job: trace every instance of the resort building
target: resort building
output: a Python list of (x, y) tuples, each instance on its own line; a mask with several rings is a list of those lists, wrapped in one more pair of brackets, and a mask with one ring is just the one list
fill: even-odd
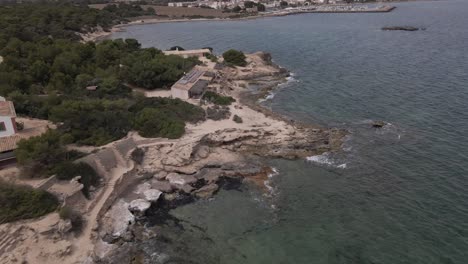
[(0, 138), (7, 137), (13, 135), (17, 132), (16, 121), (15, 122), (16, 114), (15, 109), (12, 101), (6, 101), (4, 97), (0, 97)]
[(211, 50), (209, 49), (198, 49), (196, 50), (174, 50), (164, 51), (162, 52), (166, 55), (176, 55), (180, 56), (184, 58), (195, 57), (200, 58), (205, 56), (205, 54), (211, 54)]
[(200, 97), (214, 78), (215, 74), (212, 72), (203, 70), (196, 67), (185, 75), (171, 87), (171, 94), (173, 98), (178, 98), (184, 100), (191, 98), (196, 98)]
[(47, 125), (41, 125), (22, 130), (18, 129), (16, 121), (16, 114), (13, 102), (4, 100), (6, 99), (0, 96), (0, 169), (7, 165), (15, 162), (15, 156), (14, 151), (17, 147), (17, 144), (20, 140), (25, 139), (42, 134), (48, 129)]

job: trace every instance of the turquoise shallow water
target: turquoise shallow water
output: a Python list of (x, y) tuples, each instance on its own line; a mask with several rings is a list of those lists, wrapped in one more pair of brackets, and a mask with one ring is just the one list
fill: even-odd
[[(153, 263), (164, 263), (169, 255), (170, 263), (439, 263), (468, 263), (468, 1), (445, 1), (398, 3), (395, 12), (383, 14), (311, 14), (246, 21), (181, 23), (133, 26), (113, 37), (134, 37), (145, 45), (164, 49), (176, 45), (188, 48), (212, 47), (219, 52), (232, 48), (251, 52), (261, 50), (271, 52), (276, 62), (294, 72), (294, 79), (277, 90), (273, 98), (265, 103), (273, 110), (303, 121), (348, 129), (352, 133), (342, 153), (334, 156), (316, 157), (311, 161), (270, 161), (280, 171), (270, 182), (274, 190), (270, 196), (265, 196), (245, 186), (241, 191), (221, 191), (214, 200), (198, 202), (176, 209), (172, 213), (180, 219), (184, 228), (168, 226), (159, 231), (169, 239), (162, 241), (147, 241), (138, 246), (149, 253), (153, 253)], [(381, 26), (408, 25), (427, 28), (418, 32), (380, 31)], [(391, 124), (380, 130), (370, 129), (369, 120), (384, 120)]]

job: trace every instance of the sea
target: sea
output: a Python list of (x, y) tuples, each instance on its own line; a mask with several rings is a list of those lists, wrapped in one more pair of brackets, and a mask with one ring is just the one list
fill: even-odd
[[(145, 47), (167, 49), (176, 45), (188, 49), (212, 47), (217, 55), (230, 48), (248, 52), (265, 51), (271, 53), (275, 62), (291, 71), (289, 81), (271, 92), (261, 103), (274, 111), (290, 118), (322, 126), (347, 129), (349, 133), (341, 151), (299, 160), (271, 160), (267, 162), (276, 169), (267, 182), (270, 191), (266, 193), (249, 186), (220, 191), (213, 199), (197, 201), (170, 211), (175, 220), (157, 227), (158, 237), (140, 242), (135, 246), (147, 256), (147, 263), (306, 264), (468, 264), (468, 0), (442, 0), (393, 3), (397, 8), (391, 13), (306, 14), (238, 21), (209, 21), (136, 25), (114, 34), (111, 38), (136, 38)], [(380, 30), (386, 26), (412, 26), (424, 29), (413, 32)], [(373, 121), (384, 121), (386, 125), (379, 129), (372, 127)]]

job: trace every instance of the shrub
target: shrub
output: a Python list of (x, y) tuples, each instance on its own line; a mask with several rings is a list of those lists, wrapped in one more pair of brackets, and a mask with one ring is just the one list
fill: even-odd
[(216, 93), (211, 91), (206, 91), (208, 92), (205, 92), (202, 98), (203, 99), (215, 104), (220, 105), (229, 105), (233, 102), (235, 102), (235, 99), (229, 96), (222, 96)]
[(100, 177), (97, 173), (89, 164), (83, 162), (75, 163), (69, 161), (65, 161), (67, 162), (63, 162), (56, 166), (54, 172), (56, 175), (57, 179), (64, 180), (70, 180), (78, 176), (82, 176), (79, 182), (83, 184), (83, 188), (82, 191), (85, 196), (89, 199), (89, 190), (91, 186), (96, 186), (99, 182)]
[(59, 215), (61, 219), (70, 219), (72, 215), (72, 209), (66, 206), (62, 207), (61, 207), (59, 211)]
[(232, 65), (237, 66), (241, 66), (243, 67), (247, 65), (246, 58), (246, 57), (243, 52), (232, 49), (223, 53), (223, 57), (226, 63)]
[(60, 134), (56, 131), (50, 130), (41, 136), (33, 137), (27, 140), (21, 140), (18, 144), (18, 146), (15, 152), (18, 163), (21, 167), (25, 175), (34, 178), (48, 176), (51, 172), (56, 164), (58, 164), (68, 157), (66, 155), (67, 152), (64, 147), (60, 144)]
[(205, 53), (207, 54), (204, 54), (206, 58), (207, 58), (211, 61), (214, 62), (218, 62), (218, 60), (217, 56), (214, 55), (210, 53)]
[(180, 51), (184, 51), (185, 49), (179, 46), (174, 46), (169, 49), (171, 51), (179, 50)]
[(144, 150), (140, 148), (137, 148), (133, 150), (131, 154), (131, 159), (138, 164), (142, 164), (144, 158), (145, 152)]
[(26, 219), (39, 217), (55, 210), (58, 205), (58, 201), (55, 196), (45, 191), (37, 189), (34, 189), (28, 186), (14, 185), (3, 182), (0, 182), (0, 224), (1, 224), (22, 219)]
[(80, 231), (82, 229), (83, 225), (83, 219), (81, 215), (69, 207), (68, 206), (64, 206), (60, 208), (59, 213), (60, 218), (66, 220), (70, 220), (72, 225), (72, 230), (76, 231)]
[(230, 112), (228, 107), (222, 107), (217, 106), (213, 107), (208, 107), (206, 112), (207, 116), (208, 119), (215, 120), (220, 120), (229, 118), (230, 114)]
[(24, 128), (24, 123), (22, 122), (14, 122), (16, 123), (16, 127), (18, 131), (22, 131)]
[(142, 137), (165, 137), (173, 139), (181, 137), (185, 131), (185, 123), (180, 120), (171, 118), (166, 114), (162, 111), (157, 109), (151, 108), (146, 108), (138, 113), (135, 122), (135, 127)]
[(234, 115), (233, 117), (233, 121), (237, 123), (243, 123), (243, 122), (242, 118), (237, 115)]
[(146, 108), (152, 108), (157, 109), (163, 112), (164, 114), (173, 119), (177, 119), (188, 122), (194, 122), (203, 121), (205, 118), (205, 113), (202, 108), (183, 101), (179, 99), (172, 99), (166, 98), (155, 97), (151, 98), (143, 98), (139, 100), (133, 105), (128, 109), (132, 112), (136, 114)]

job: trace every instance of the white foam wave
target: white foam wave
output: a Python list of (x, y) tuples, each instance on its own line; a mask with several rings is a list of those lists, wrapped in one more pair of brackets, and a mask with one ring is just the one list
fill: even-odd
[(257, 101), (261, 103), (262, 103), (266, 101), (272, 100), (275, 96), (278, 89), (283, 88), (294, 82), (298, 82), (298, 80), (294, 78), (294, 73), (290, 73), (290, 76), (286, 77), (286, 82), (279, 84), (276, 89), (274, 89), (268, 92), (268, 94), (263, 98), (261, 98)]
[(267, 96), (258, 100), (260, 103), (270, 100), (272, 100), (276, 94), (275, 92), (271, 91), (267, 94)]
[(340, 168), (345, 169), (347, 166), (347, 164), (345, 163), (342, 164), (337, 166), (337, 168)]
[(330, 153), (325, 153), (321, 155), (310, 156), (306, 158), (307, 161), (315, 163), (338, 168), (343, 169), (347, 168), (347, 163), (337, 164), (337, 162), (330, 157), (329, 154)]
[(279, 174), (279, 172), (277, 168), (271, 167), (272, 171), (271, 173), (267, 175), (268, 179), (269, 180), (264, 181), (264, 184), (268, 191), (268, 193), (267, 194), (271, 196), (272, 195), (275, 193), (275, 189), (271, 184), (271, 179), (275, 176)]

